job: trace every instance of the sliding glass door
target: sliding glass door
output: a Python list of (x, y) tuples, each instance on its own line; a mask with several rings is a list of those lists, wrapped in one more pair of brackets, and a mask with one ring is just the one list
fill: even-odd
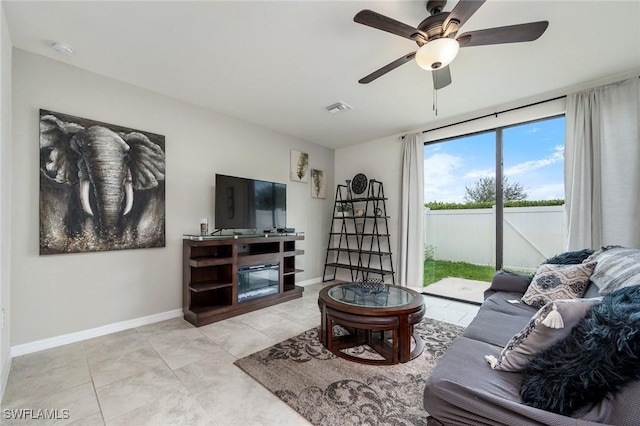
[[(566, 238), (566, 231), (564, 225), (564, 145), (565, 117), (561, 116), (513, 126), (497, 130), (502, 133), (502, 151), (505, 201), (503, 210), (502, 237), (496, 240), (502, 242), (502, 263), (495, 266), (519, 270), (534, 270), (545, 259), (563, 251)], [(518, 192), (517, 197), (513, 197), (514, 192)]]
[[(493, 264), (494, 240), (494, 217), (491, 203), (476, 202), (475, 196), (485, 197), (487, 194), (475, 194), (475, 183), (491, 178), (495, 172), (495, 137), (493, 132), (485, 132), (425, 145), (424, 152), (425, 187), (424, 191), (425, 209), (424, 237), (425, 249), (425, 272), (424, 283), (428, 284), (452, 277), (463, 278), (480, 278), (492, 275), (493, 269), (485, 266)], [(485, 265), (482, 277), (469, 265)]]
[(482, 281), (490, 280), (495, 270), (505, 267), (514, 270), (532, 270), (543, 260), (561, 251), (564, 247), (565, 231), (563, 223), (564, 206), (563, 161), (564, 139), (564, 116), (549, 118), (425, 144), (424, 150), (425, 170), (425, 255), (425, 284), (449, 276)]

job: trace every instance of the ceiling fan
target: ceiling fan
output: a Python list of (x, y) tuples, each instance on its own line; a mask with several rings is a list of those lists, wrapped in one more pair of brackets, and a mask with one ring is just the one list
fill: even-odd
[(460, 0), (450, 12), (442, 12), (447, 0), (428, 0), (425, 6), (431, 15), (418, 24), (416, 28), (370, 10), (362, 10), (353, 17), (355, 22), (407, 38), (416, 42), (419, 47), (417, 51), (408, 54), (388, 64), (359, 80), (360, 84), (367, 84), (414, 58), (422, 69), (433, 71), (434, 91), (445, 87), (451, 83), (449, 64), (456, 56), (459, 48), (497, 44), (533, 41), (540, 37), (549, 25), (548, 20), (466, 32), (456, 38), (456, 34), (472, 15), (484, 4), (485, 0)]

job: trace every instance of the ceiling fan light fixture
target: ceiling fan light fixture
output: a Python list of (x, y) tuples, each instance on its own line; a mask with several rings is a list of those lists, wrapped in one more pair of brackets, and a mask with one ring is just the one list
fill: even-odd
[(439, 38), (428, 42), (418, 49), (415, 58), (418, 65), (425, 70), (432, 71), (446, 66), (454, 60), (459, 50), (459, 44), (455, 39), (447, 38)]

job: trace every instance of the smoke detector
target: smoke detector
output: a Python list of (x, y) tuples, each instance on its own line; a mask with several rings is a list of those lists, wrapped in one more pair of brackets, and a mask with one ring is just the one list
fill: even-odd
[(60, 54), (67, 56), (71, 56), (74, 52), (73, 48), (69, 45), (65, 43), (61, 42), (52, 42), (51, 44), (51, 48)]
[(330, 113), (334, 114), (339, 112), (353, 109), (352, 107), (341, 101), (338, 101), (338, 102), (326, 107), (326, 108)]

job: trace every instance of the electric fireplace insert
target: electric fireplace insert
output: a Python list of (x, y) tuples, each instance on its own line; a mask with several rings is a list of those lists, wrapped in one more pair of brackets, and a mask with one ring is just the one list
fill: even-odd
[(238, 302), (244, 302), (279, 293), (279, 262), (274, 262), (265, 264), (242, 267), (238, 269)]

